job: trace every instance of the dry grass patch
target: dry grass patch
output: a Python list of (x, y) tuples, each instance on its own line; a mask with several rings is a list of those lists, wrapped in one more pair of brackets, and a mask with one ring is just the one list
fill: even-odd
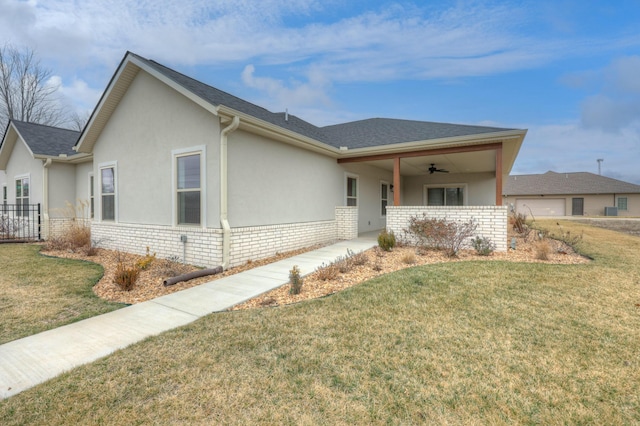
[(154, 337), (1, 402), (0, 422), (4, 424), (496, 424), (636, 424), (640, 422), (640, 274), (638, 238), (613, 235), (608, 231), (585, 228), (584, 249), (596, 259), (588, 264), (566, 265), (478, 261), (442, 263), (415, 267), (382, 276), (329, 297), (279, 308), (257, 309), (211, 315), (185, 327)]
[(0, 344), (96, 315), (108, 312), (119, 308), (124, 305), (106, 302), (95, 296), (92, 291), (93, 286), (103, 274), (101, 265), (80, 261), (45, 257), (39, 254), (40, 245), (2, 244), (0, 248), (0, 325)]

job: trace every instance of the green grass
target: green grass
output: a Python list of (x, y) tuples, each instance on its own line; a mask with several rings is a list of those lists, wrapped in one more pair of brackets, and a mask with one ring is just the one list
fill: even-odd
[(596, 260), (587, 265), (562, 265), (495, 262), (461, 262), (417, 267), (383, 276), (330, 297), (285, 307), (214, 314), (181, 328), (147, 340), (90, 365), (79, 368), (0, 403), (0, 424), (483, 424), (640, 424), (640, 238), (568, 223), (563, 228), (585, 233), (581, 249)]
[(116, 304), (103, 301), (93, 294), (92, 287), (102, 276), (103, 270), (100, 265), (87, 262), (46, 257), (39, 254), (40, 247), (36, 245), (18, 244), (1, 244), (0, 249), (0, 325), (0, 344), (120, 308), (123, 304)]

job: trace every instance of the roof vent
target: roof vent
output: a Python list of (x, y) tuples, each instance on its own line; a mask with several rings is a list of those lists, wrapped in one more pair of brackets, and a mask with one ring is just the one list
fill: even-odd
[(288, 113), (288, 109), (285, 109), (285, 121), (288, 122), (289, 117)]
[(349, 148), (345, 146), (341, 146), (339, 147), (340, 151), (347, 151), (348, 149)]

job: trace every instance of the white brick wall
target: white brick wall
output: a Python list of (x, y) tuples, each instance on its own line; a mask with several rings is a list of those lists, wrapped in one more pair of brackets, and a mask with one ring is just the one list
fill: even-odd
[[(219, 266), (222, 262), (222, 230), (217, 228), (208, 229), (185, 227), (169, 227), (133, 224), (96, 223), (92, 224), (92, 240), (98, 241), (100, 247), (136, 254), (145, 254), (147, 249), (161, 258), (177, 255), (182, 261), (183, 255), (187, 263), (207, 267)], [(336, 220), (239, 228), (232, 228), (231, 235), (230, 266), (236, 266), (244, 263), (248, 260), (256, 260), (274, 255), (278, 253), (329, 242), (336, 240)], [(181, 235), (187, 235), (187, 242), (184, 246), (180, 239)]]
[(254, 227), (232, 228), (232, 233), (230, 255), (230, 266), (235, 266), (244, 263), (248, 260), (256, 260), (274, 255), (278, 253), (289, 251), (318, 244), (327, 243), (336, 240), (336, 224), (335, 220), (325, 221), (285, 224)]
[[(220, 265), (222, 255), (222, 229), (207, 229), (188, 227), (172, 227), (136, 224), (94, 222), (91, 227), (92, 239), (99, 247), (141, 255), (145, 254), (148, 246), (150, 253), (155, 253), (160, 258), (175, 256), (182, 260), (184, 256), (187, 263), (205, 267)], [(183, 244), (181, 240), (182, 234), (187, 236), (187, 243)]]
[(496, 245), (496, 251), (506, 251), (508, 246), (507, 237), (507, 218), (508, 210), (507, 206), (463, 206), (453, 207), (435, 206), (431, 207), (419, 206), (387, 206), (387, 230), (392, 231), (397, 237), (401, 237), (405, 234), (404, 230), (408, 228), (409, 219), (412, 217), (422, 217), (425, 213), (427, 217), (440, 218), (445, 218), (452, 221), (467, 222), (473, 218), (477, 224), (476, 235), (488, 238)]
[(337, 239), (346, 240), (353, 239), (358, 237), (358, 208), (354, 206), (339, 206), (335, 208), (337, 235)]

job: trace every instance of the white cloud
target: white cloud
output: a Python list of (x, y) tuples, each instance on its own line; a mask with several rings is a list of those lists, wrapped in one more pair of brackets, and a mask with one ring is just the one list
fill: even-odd
[(617, 132), (624, 128), (640, 121), (640, 70), (640, 56), (628, 56), (618, 58), (600, 72), (601, 87), (598, 93), (588, 97), (582, 102), (581, 109), (582, 122), (585, 127), (605, 130), (609, 132)]
[(521, 126), (529, 129), (523, 145), (513, 169), (512, 174), (544, 173), (549, 170), (560, 172), (580, 172), (584, 171), (597, 173), (597, 159), (603, 157), (602, 174), (611, 177), (635, 183), (640, 184), (640, 171), (637, 165), (637, 161), (640, 157), (640, 123), (636, 122), (622, 128), (615, 134), (602, 130), (584, 128), (579, 121), (561, 124), (551, 125), (537, 125)]
[(247, 65), (242, 72), (242, 80), (244, 84), (250, 87), (266, 93), (270, 98), (264, 101), (277, 110), (283, 110), (289, 107), (295, 107), (321, 104), (326, 105), (330, 104), (329, 98), (326, 93), (327, 80), (319, 73), (310, 73), (308, 83), (303, 83), (299, 81), (291, 81), (288, 86), (283, 81), (267, 77), (255, 77), (255, 67), (252, 65)]

